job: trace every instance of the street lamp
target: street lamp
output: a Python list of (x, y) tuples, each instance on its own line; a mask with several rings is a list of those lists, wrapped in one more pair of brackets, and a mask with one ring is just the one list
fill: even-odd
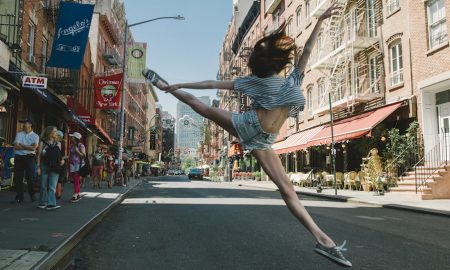
[(122, 160), (123, 147), (123, 143), (124, 121), (124, 98), (125, 94), (126, 72), (126, 57), (127, 53), (126, 51), (127, 47), (128, 29), (129, 28), (139, 25), (158, 20), (166, 19), (185, 20), (185, 18), (179, 15), (178, 16), (166, 17), (160, 17), (147, 20), (135, 23), (129, 25), (127, 21), (125, 22), (124, 39), (123, 52), (123, 56), (122, 69), (123, 73), (122, 92), (120, 110), (120, 122), (119, 139), (118, 160)]

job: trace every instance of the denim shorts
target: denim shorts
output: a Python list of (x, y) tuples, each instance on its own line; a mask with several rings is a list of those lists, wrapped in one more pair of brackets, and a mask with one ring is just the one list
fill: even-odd
[(257, 115), (255, 109), (247, 112), (238, 114), (239, 113), (232, 113), (232, 123), (239, 137), (240, 143), (245, 150), (251, 151), (257, 149), (271, 149), (271, 146), (275, 141), (278, 134), (274, 133), (268, 133), (263, 130), (260, 124), (259, 119)]

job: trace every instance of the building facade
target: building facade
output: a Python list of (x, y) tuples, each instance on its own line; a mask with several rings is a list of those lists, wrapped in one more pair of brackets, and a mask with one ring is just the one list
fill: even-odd
[[(367, 156), (371, 148), (385, 149), (387, 130), (395, 127), (404, 132), (412, 121), (418, 121), (422, 132), (418, 136), (424, 139), (424, 155), (439, 145), (448, 134), (447, 99), (449, 64), (448, 27), (450, 0), (413, 1), (399, 0), (338, 0), (340, 12), (323, 23), (309, 62), (301, 88), (306, 100), (305, 109), (297, 117), (288, 119), (274, 148), (279, 153), (287, 172), (318, 170), (331, 170), (330, 156), (334, 151), (337, 171), (361, 170), (362, 158)], [(219, 79), (229, 79), (250, 74), (246, 64), (248, 53), (258, 38), (268, 34), (284, 23), (287, 34), (295, 40), (299, 56), (317, 20), (333, 1), (329, 0), (262, 0), (252, 1), (254, 6), (248, 10), (246, 17), (239, 25), (236, 12), (228, 27), (220, 56)], [(229, 91), (218, 90), (221, 107), (236, 111), (244, 109), (249, 101)], [(332, 114), (335, 127), (335, 150), (331, 149), (330, 119)], [(246, 1), (235, 1), (235, 11), (239, 11), (240, 3)], [(279, 75), (290, 74), (288, 69)]]
[[(199, 144), (203, 136), (204, 118), (198, 114), (190, 107), (182, 102), (178, 102), (177, 107), (176, 130), (176, 147), (180, 149), (180, 155), (198, 156), (198, 151), (200, 144)], [(207, 96), (197, 97), (201, 102), (205, 104), (210, 105), (210, 98)]]

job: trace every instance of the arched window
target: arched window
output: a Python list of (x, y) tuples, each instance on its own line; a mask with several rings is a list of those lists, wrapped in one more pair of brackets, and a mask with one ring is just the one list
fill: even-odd
[(311, 115), (312, 115), (314, 109), (313, 98), (313, 86), (309, 86), (307, 89), (307, 104), (308, 114)]
[(291, 16), (288, 20), (286, 29), (286, 33), (288, 36), (293, 37), (294, 35), (293, 23), (293, 19)]
[(318, 85), (319, 103), (319, 108), (321, 108), (325, 106), (326, 105), (326, 101), (325, 84), (324, 79), (320, 79), (322, 80), (319, 80)]
[(297, 33), (300, 33), (302, 29), (302, 15), (301, 13), (302, 9), (300, 8), (298, 8), (296, 14), (296, 21)]
[(311, 13), (311, 2), (310, 0), (306, 0), (305, 5), (306, 14), (306, 18), (307, 20), (310, 19)]
[(402, 48), (401, 39), (395, 40), (397, 41), (392, 42), (389, 48), (390, 71), (390, 84), (391, 86), (395, 86), (400, 84), (403, 83), (403, 65)]

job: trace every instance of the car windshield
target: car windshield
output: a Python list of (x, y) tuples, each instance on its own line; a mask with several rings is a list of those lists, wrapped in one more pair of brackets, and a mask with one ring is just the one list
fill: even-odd
[(195, 173), (200, 173), (201, 171), (201, 169), (194, 168), (190, 170), (190, 172)]

